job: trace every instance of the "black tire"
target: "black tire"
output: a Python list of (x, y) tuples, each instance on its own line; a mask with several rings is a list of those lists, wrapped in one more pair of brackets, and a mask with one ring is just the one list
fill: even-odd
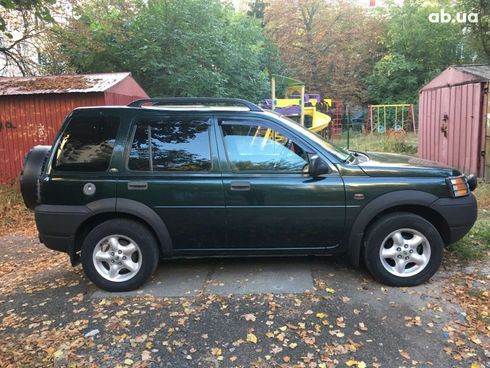
[[(81, 252), (82, 266), (87, 277), (96, 285), (100, 288), (108, 291), (117, 292), (135, 290), (144, 284), (151, 276), (158, 266), (159, 254), (157, 242), (148, 228), (142, 224), (131, 220), (123, 219), (113, 219), (102, 223), (91, 230), (83, 241)], [(129, 238), (135, 242), (139, 248), (141, 255), (141, 265), (137, 273), (128, 280), (124, 281), (112, 281), (103, 277), (97, 270), (93, 260), (93, 255), (94, 249), (101, 240), (109, 236), (116, 234)]]
[[(365, 265), (373, 277), (381, 283), (391, 286), (405, 287), (406, 286), (415, 286), (425, 282), (433, 276), (438, 269), (441, 263), (444, 244), (440, 234), (434, 226), (428, 221), (420, 216), (406, 212), (399, 212), (389, 214), (380, 218), (368, 229), (365, 240), (365, 246), (363, 250), (363, 256)], [(381, 247), (391, 249), (390, 244), (394, 240), (387, 240), (386, 246), (382, 244), (388, 236), (394, 232), (401, 229), (412, 229), (420, 233), (426, 238), (430, 251), (430, 257), (424, 268), (419, 271), (413, 271), (413, 275), (402, 277), (391, 273), (383, 264), (380, 254)], [(402, 252), (406, 251), (403, 246), (394, 248), (397, 252), (395, 257), (404, 258)], [(385, 258), (384, 264), (396, 266), (395, 258), (391, 259)], [(409, 238), (410, 234), (402, 231), (403, 237)], [(405, 266), (408, 270), (409, 268), (417, 265), (410, 263)], [(420, 246), (414, 252), (424, 252)], [(401, 248), (401, 252), (397, 249)]]

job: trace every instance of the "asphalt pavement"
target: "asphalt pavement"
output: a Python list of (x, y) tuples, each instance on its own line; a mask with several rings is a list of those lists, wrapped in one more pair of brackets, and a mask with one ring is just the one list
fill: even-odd
[[(448, 292), (454, 279), (454, 271), (446, 266), (429, 283), (413, 288), (390, 288), (377, 283), (362, 269), (353, 269), (341, 259), (333, 257), (243, 258), (162, 261), (152, 280), (140, 290), (126, 293), (109, 293), (98, 289), (88, 281), (80, 267), (72, 268), (66, 255), (48, 250), (35, 239), (24, 237), (2, 237), (0, 244), (0, 366), (115, 367), (297, 367), (470, 367), (472, 363), (484, 368), (489, 360), (487, 336), (480, 336), (479, 340), (459, 334), (458, 327), (467, 324), (464, 310)], [(487, 284), (482, 283), (483, 290), (488, 290)]]

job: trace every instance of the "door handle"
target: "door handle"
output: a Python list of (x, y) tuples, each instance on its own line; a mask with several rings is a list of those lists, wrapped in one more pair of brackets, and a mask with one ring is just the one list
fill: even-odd
[(139, 182), (134, 181), (130, 181), (129, 183), (128, 181), (128, 190), (147, 190), (148, 188), (148, 184), (147, 182), (137, 181)]
[(251, 187), (250, 183), (246, 182), (232, 182), (230, 186), (230, 189), (233, 191), (249, 191)]

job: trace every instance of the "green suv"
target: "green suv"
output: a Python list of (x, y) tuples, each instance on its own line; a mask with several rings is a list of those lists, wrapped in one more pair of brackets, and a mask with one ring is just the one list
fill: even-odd
[(477, 217), (476, 199), (471, 192), (476, 186), (476, 177), (466, 176), (456, 170), (415, 158), (393, 154), (352, 152), (333, 146), (320, 137), (286, 118), (243, 100), (211, 98), (141, 99), (123, 107), (97, 107), (77, 108), (68, 115), (53, 146), (34, 146), (26, 157), (21, 178), (21, 189), (26, 205), (34, 210), (40, 241), (49, 248), (68, 253), (74, 266), (81, 262), (88, 278), (101, 288), (111, 291), (126, 291), (140, 287), (156, 269), (159, 259), (202, 256), (303, 255), (344, 254), (355, 267), (363, 262), (371, 274), (383, 284), (398, 286), (413, 286), (428, 280), (440, 266), (444, 246), (458, 240), (470, 230)]

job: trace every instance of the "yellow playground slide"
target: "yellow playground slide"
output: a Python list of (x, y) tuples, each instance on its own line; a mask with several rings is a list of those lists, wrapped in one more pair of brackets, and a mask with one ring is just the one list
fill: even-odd
[(315, 109), (317, 108), (313, 106), (311, 107), (305, 107), (304, 110), (304, 114), (312, 117), (312, 126), (308, 129), (316, 133), (320, 133), (323, 130), (328, 127), (331, 122), (331, 117), (328, 115), (320, 112)]

